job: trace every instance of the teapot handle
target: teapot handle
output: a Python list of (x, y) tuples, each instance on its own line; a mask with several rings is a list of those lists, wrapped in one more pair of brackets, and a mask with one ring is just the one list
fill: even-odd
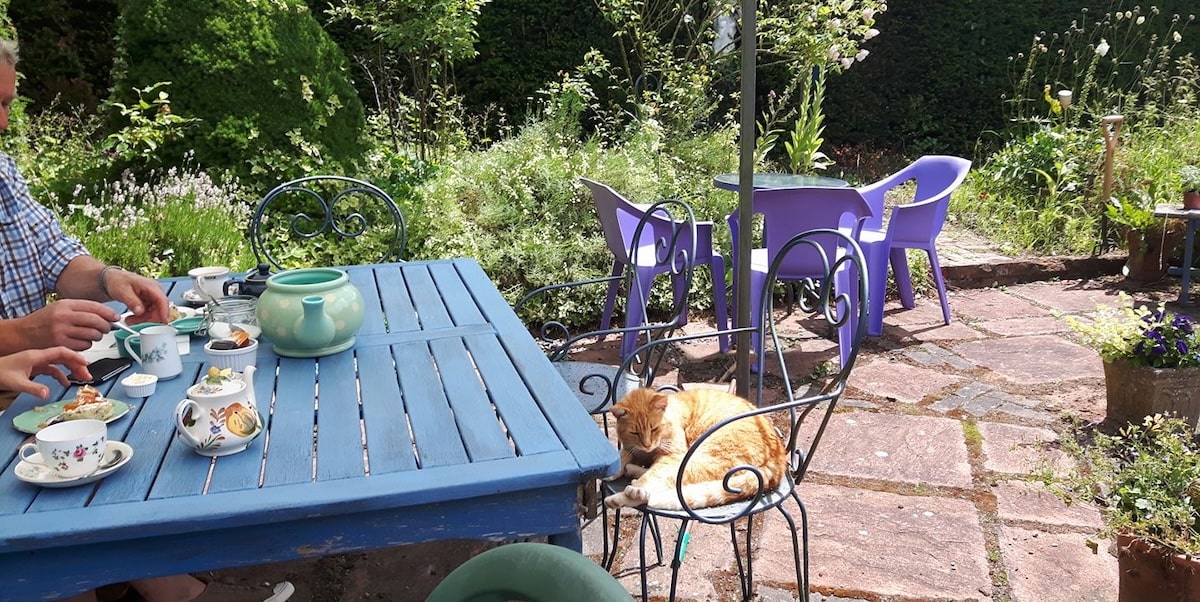
[(196, 437), (192, 435), (188, 427), (184, 425), (183, 417), (190, 407), (193, 416), (200, 411), (199, 405), (194, 401), (190, 399), (183, 399), (177, 406), (175, 413), (176, 425), (177, 431), (186, 443), (194, 448), (199, 448), (202, 444)]

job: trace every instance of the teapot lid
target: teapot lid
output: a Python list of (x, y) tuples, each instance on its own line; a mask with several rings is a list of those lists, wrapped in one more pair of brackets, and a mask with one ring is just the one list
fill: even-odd
[(265, 284), (269, 277), (275, 273), (270, 270), (270, 264), (266, 263), (259, 263), (257, 268), (246, 273), (245, 278), (245, 282), (260, 283)]
[(239, 391), (246, 387), (246, 383), (229, 368), (219, 369), (211, 365), (205, 378), (195, 385), (189, 388), (188, 393), (192, 396), (204, 396), (217, 395)]

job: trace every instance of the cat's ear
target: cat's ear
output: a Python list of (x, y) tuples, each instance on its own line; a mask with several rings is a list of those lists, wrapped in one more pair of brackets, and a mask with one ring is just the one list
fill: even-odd
[(651, 404), (652, 409), (657, 410), (666, 410), (668, 403), (668, 399), (667, 395), (661, 392), (655, 392)]
[(615, 405), (608, 410), (613, 416), (619, 419), (624, 416), (629, 412), (628, 408), (622, 407), (624, 406)]

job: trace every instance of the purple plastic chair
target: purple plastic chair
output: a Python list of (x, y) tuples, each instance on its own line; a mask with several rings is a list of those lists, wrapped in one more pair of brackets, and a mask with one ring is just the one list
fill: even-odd
[[(863, 223), (872, 213), (869, 205), (856, 189), (849, 188), (781, 188), (754, 190), (753, 213), (763, 215), (763, 248), (752, 248), (750, 282), (751, 326), (757, 327), (760, 321), (764, 286), (768, 268), (788, 241), (802, 232), (818, 229), (837, 230), (852, 238), (857, 238)], [(779, 280), (797, 280), (826, 277), (826, 266), (816, 252), (790, 254), (784, 258), (777, 275)], [(839, 299), (845, 299), (850, 306), (834, 308), (839, 313), (854, 314), (860, 301), (850, 282), (859, 275), (849, 273), (854, 267), (846, 266), (835, 272), (835, 289)], [(846, 320), (838, 324), (839, 357), (844, 367), (850, 361), (855, 333), (855, 321)], [(821, 235), (816, 237), (827, 257), (836, 258), (845, 254), (835, 235)], [(733, 237), (734, 265), (737, 265), (739, 215), (736, 211), (727, 218)], [(755, 370), (762, 364), (763, 348), (761, 338), (756, 334), (751, 337), (756, 356)], [(735, 272), (734, 287), (739, 286)]]
[[(858, 189), (872, 208), (872, 217), (867, 220), (857, 240), (865, 253), (870, 278), (868, 336), (881, 336), (883, 327), (883, 315), (889, 262), (891, 266), (903, 308), (914, 308), (913, 286), (905, 249), (912, 248), (926, 250), (939, 296), (945, 325), (949, 325), (951, 320), (946, 288), (934, 243), (945, 221), (951, 193), (962, 183), (972, 165), (969, 160), (952, 156), (931, 155), (922, 157), (903, 169), (878, 182)], [(886, 229), (883, 224), (885, 192), (910, 180), (915, 180), (916, 188), (912, 202), (892, 208)]]
[[(627, 265), (635, 268), (637, 286), (631, 286), (627, 294), (625, 327), (639, 326), (645, 322), (645, 307), (647, 299), (634, 297), (641, 291), (647, 296), (657, 275), (670, 271), (670, 266), (656, 259), (654, 249), (631, 245), (635, 230), (649, 205), (632, 203), (607, 185), (585, 178), (580, 179), (592, 191), (596, 209), (608, 247), (615, 257), (611, 276), (619, 276)], [(714, 303), (718, 328), (725, 329), (728, 324), (726, 297), (724, 282), (725, 265), (723, 256), (713, 250), (713, 222), (696, 222), (696, 255), (691, 265), (707, 264), (712, 272)], [(609, 329), (620, 282), (614, 278), (610, 283), (600, 325), (600, 331)], [(642, 238), (650, 243), (661, 238), (671, 227), (660, 217), (661, 227), (654, 227), (651, 232), (644, 232)], [(637, 337), (627, 332), (622, 337), (622, 359), (627, 358), (637, 345)], [(680, 295), (686, 295), (687, 285), (679, 275), (672, 275), (673, 289), (678, 303)], [(722, 353), (728, 350), (728, 337), (721, 337), (719, 344)], [(686, 298), (684, 304), (681, 326), (687, 321)], [(639, 248), (639, 256), (630, 258), (630, 248)]]

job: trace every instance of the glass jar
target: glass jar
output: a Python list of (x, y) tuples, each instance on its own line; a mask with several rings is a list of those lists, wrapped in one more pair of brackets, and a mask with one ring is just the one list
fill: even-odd
[(261, 334), (261, 330), (255, 312), (257, 298), (249, 295), (235, 295), (222, 297), (208, 303), (205, 310), (205, 326), (208, 336), (213, 339), (220, 339), (229, 338), (236, 328), (243, 330), (249, 334), (251, 339), (258, 339)]

